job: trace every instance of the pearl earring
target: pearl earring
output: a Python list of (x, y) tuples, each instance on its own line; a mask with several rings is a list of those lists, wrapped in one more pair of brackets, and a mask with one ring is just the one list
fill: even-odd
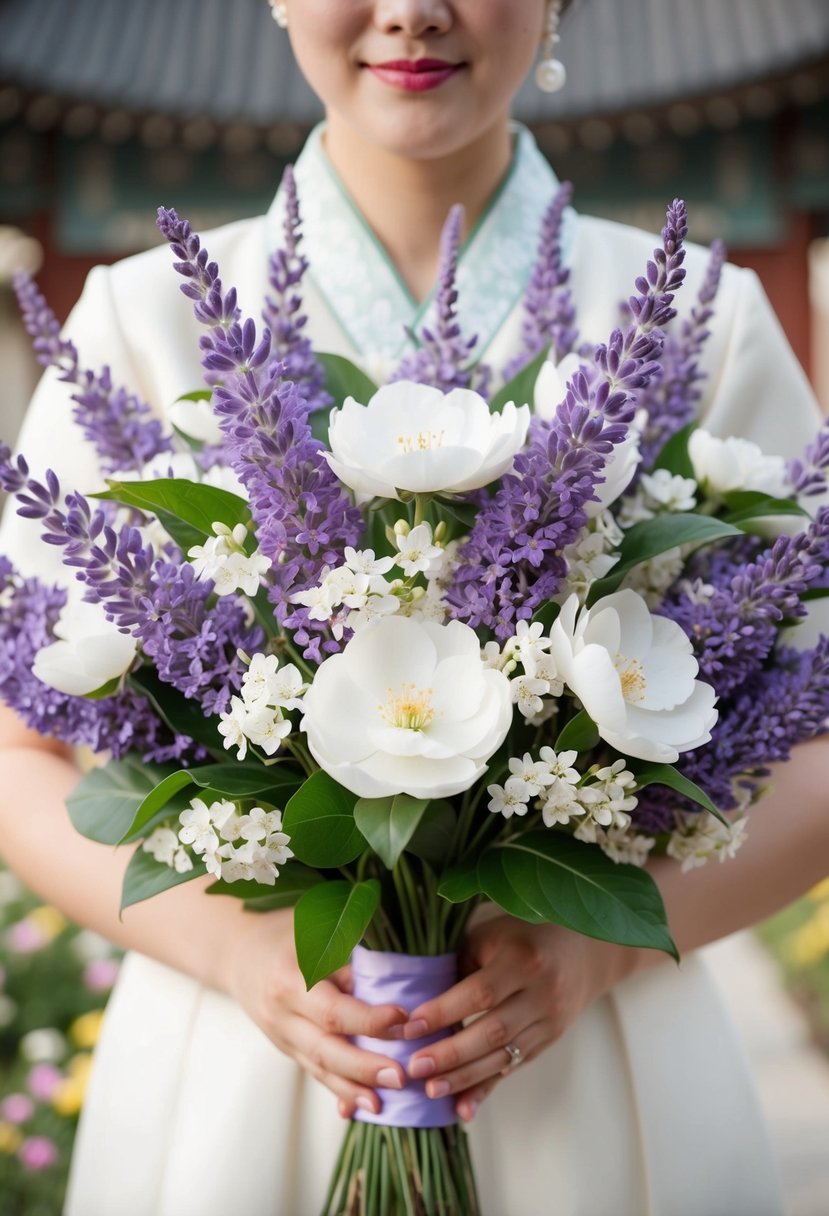
[(272, 0), (271, 6), (272, 16), (280, 28), (286, 29), (288, 25), (287, 5), (283, 0)]
[(535, 71), (535, 80), (538, 87), (546, 93), (552, 93), (560, 90), (566, 82), (566, 70), (564, 65), (556, 56), (556, 46), (561, 39), (558, 30), (561, 16), (562, 0), (549, 0), (546, 16), (544, 37), (542, 42), (541, 59)]

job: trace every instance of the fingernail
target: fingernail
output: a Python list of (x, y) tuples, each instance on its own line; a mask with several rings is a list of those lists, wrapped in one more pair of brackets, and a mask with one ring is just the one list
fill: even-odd
[(345, 1101), (341, 1099), (337, 1103), (339, 1116), (344, 1119), (347, 1119), (349, 1115), (349, 1110), (348, 1106)]
[(473, 1099), (464, 1103), (461, 1112), (463, 1119), (468, 1122), (472, 1121), (478, 1109), (479, 1105), (478, 1101)]
[(358, 1107), (370, 1113), (374, 1113), (374, 1105), (371, 1099), (364, 1095), (356, 1096), (355, 1102)]
[(401, 1023), (392, 1025), (389, 1029), (389, 1033), (392, 1038), (399, 1040), (405, 1038), (405, 1024)]
[(445, 1080), (437, 1080), (429, 1083), (426, 1090), (428, 1098), (436, 1099), (444, 1097), (450, 1092), (451, 1087), (449, 1082)]
[(427, 1056), (416, 1058), (411, 1060), (409, 1066), (409, 1075), (414, 1078), (424, 1078), (433, 1074), (436, 1070), (436, 1066), (434, 1058)]
[(424, 1036), (428, 1028), (427, 1022), (422, 1018), (406, 1023), (404, 1030), (404, 1037), (408, 1040), (419, 1038)]
[(403, 1084), (397, 1071), (389, 1066), (378, 1070), (376, 1081), (377, 1085), (382, 1088), (401, 1090)]

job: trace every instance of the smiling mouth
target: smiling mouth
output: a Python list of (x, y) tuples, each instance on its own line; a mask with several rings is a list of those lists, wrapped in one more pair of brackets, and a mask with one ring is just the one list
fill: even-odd
[(417, 60), (393, 60), (378, 64), (364, 64), (363, 66), (382, 82), (394, 88), (408, 92), (421, 92), (430, 91), (439, 87), (460, 71), (466, 65), (432, 58), (424, 58)]

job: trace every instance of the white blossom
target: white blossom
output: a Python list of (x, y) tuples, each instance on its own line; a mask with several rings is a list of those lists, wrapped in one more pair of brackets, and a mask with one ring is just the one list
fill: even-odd
[(395, 529), (395, 543), (398, 549), (397, 564), (400, 565), (407, 577), (412, 577), (418, 573), (428, 574), (439, 567), (443, 559), (444, 551), (440, 546), (433, 543), (432, 528), (428, 522), (424, 522), (406, 531)]
[(701, 813), (682, 816), (682, 823), (671, 835), (666, 850), (669, 855), (682, 863), (682, 872), (704, 865), (712, 857), (719, 856), (720, 862), (733, 857), (747, 837), (747, 819), (744, 814), (725, 825), (712, 815)]
[(355, 573), (369, 575), (383, 575), (389, 572), (394, 564), (394, 560), (391, 556), (376, 558), (373, 549), (358, 551), (347, 545), (344, 550), (345, 565)]
[(540, 750), (540, 757), (553, 776), (574, 785), (580, 781), (580, 774), (573, 766), (578, 754), (576, 750), (567, 750), (557, 753), (550, 746), (543, 746)]
[(514, 456), (524, 443), (529, 423), (529, 407), (507, 403), (500, 412), (491, 413), (486, 401), (470, 389), (455, 389), (446, 394), (435, 388), (404, 380), (382, 386), (365, 406), (348, 397), (341, 408), (332, 410), (329, 431), (329, 451), (324, 454), (336, 476), (362, 499), (376, 497), (398, 499), (398, 491), (420, 494), (465, 492), (494, 482), (511, 467)]
[(510, 682), (511, 699), (513, 703), (517, 705), (520, 713), (528, 719), (540, 713), (545, 708), (541, 698), (550, 692), (550, 685), (547, 680), (536, 678), (525, 674), (514, 678)]
[(238, 760), (244, 760), (247, 752), (248, 740), (245, 727), (249, 716), (249, 709), (239, 696), (232, 696), (229, 710), (221, 714), (218, 731), (224, 738), (223, 746), (227, 751), (236, 746)]
[(245, 553), (244, 546), (248, 533), (246, 526), (240, 523), (232, 529), (216, 520), (212, 526), (215, 536), (207, 539), (204, 544), (191, 547), (188, 551), (197, 579), (213, 581), (215, 593), (221, 597), (240, 591), (252, 597), (259, 590), (261, 579), (271, 568), (270, 560), (257, 549), (250, 556)]
[(680, 754), (708, 741), (717, 716), (715, 692), (711, 686), (695, 678), (699, 668), (690, 641), (676, 622), (651, 614), (641, 597), (629, 588), (598, 600), (593, 607), (580, 609), (576, 596), (568, 598), (552, 628), (553, 654), (562, 680), (580, 700), (604, 740), (624, 755), (673, 764)]
[(490, 812), (503, 815), (507, 820), (514, 815), (522, 816), (526, 814), (528, 807), (527, 802), (529, 797), (521, 784), (508, 781), (505, 786), (494, 784), (488, 786), (487, 791), (490, 796), (488, 807)]
[(577, 791), (574, 786), (562, 778), (555, 776), (545, 791), (542, 813), (543, 820), (546, 826), (551, 827), (557, 824), (568, 824), (571, 818), (583, 815), (584, 809), (578, 798)]
[(532, 756), (527, 752), (520, 758), (510, 758), (508, 762), (509, 771), (512, 775), (507, 783), (509, 787), (511, 782), (520, 783), (520, 787), (516, 784), (511, 788), (524, 788), (527, 798), (540, 795), (546, 786), (550, 785), (554, 778), (548, 766), (542, 761), (533, 761)]
[(718, 438), (701, 427), (690, 433), (688, 452), (697, 481), (710, 496), (719, 497), (733, 490), (753, 490), (775, 497), (787, 497), (786, 462), (782, 456), (765, 454), (758, 445), (749, 440), (737, 437)]
[(640, 484), (648, 499), (662, 510), (672, 512), (689, 512), (694, 510), (696, 504), (697, 482), (693, 479), (670, 473), (667, 469), (661, 468), (641, 476)]
[(304, 699), (304, 726), (310, 751), (322, 769), (359, 797), (377, 797), (404, 792), (416, 797), (447, 797), (467, 789), (484, 774), (490, 757), (505, 738), (512, 720), (509, 686), (505, 676), (482, 665), (476, 632), (457, 620), (445, 625), (392, 615), (355, 634), (340, 654), (332, 655), (321, 664)]
[(33, 675), (43, 683), (67, 695), (83, 696), (96, 691), (128, 671), (136, 657), (138, 644), (135, 638), (122, 632), (105, 614), (101, 604), (84, 602), (75, 594), (71, 594), (54, 627), (55, 641), (36, 651), (32, 666)]
[[(654, 838), (639, 834), (631, 834), (626, 828), (611, 827), (606, 829), (594, 828), (591, 842), (596, 843), (611, 860), (619, 864), (630, 864), (641, 868), (646, 865), (651, 851), (656, 842)], [(579, 836), (578, 828), (575, 835)]]
[(175, 833), (170, 828), (160, 827), (152, 832), (143, 843), (142, 850), (151, 854), (157, 861), (175, 869), (179, 873), (185, 873), (193, 869), (193, 862), (186, 850), (181, 847)]

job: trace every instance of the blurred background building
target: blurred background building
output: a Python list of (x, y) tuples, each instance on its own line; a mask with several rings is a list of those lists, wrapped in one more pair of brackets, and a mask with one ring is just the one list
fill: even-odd
[[(267, 208), (285, 162), (294, 157), (322, 110), (294, 63), (286, 35), (274, 25), (265, 0), (59, 0), (0, 0), (0, 263), (0, 279), (18, 262), (38, 267), (42, 286), (59, 315), (65, 316), (93, 263), (116, 259), (157, 241), (154, 218), (158, 204), (174, 205), (202, 229)], [(574, 180), (578, 208), (658, 230), (669, 198), (678, 193), (689, 202), (692, 238), (704, 242), (723, 235), (733, 260), (757, 269), (798, 355), (829, 409), (829, 368), (819, 335), (829, 333), (829, 0), (578, 0), (564, 24), (561, 54), (568, 67), (568, 85), (559, 95), (543, 95), (529, 80), (517, 100), (516, 117), (530, 125), (560, 177)], [(31, 385), (31, 364), (22, 352), (9, 290), (2, 293), (0, 355), (18, 387), (7, 385), (2, 428), (6, 437)]]

